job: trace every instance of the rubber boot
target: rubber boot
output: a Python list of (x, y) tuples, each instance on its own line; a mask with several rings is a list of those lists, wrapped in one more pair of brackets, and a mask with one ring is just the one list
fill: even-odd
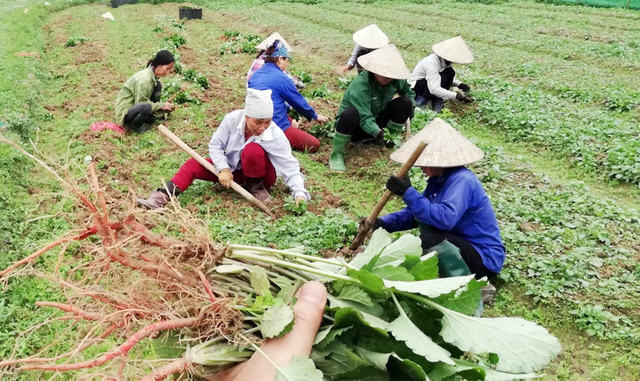
[(391, 133), (395, 135), (402, 134), (404, 130), (404, 123), (401, 124), (393, 122), (391, 120), (387, 123), (386, 127), (389, 131)]
[(329, 166), (331, 171), (342, 173), (346, 172), (346, 167), (344, 163), (344, 159), (345, 149), (348, 144), (352, 139), (352, 135), (348, 135), (342, 134), (336, 131), (333, 140), (333, 148), (329, 158)]
[(170, 194), (174, 196), (180, 195), (181, 191), (172, 181), (168, 181), (165, 188), (159, 188), (151, 193), (147, 199), (138, 198), (137, 202), (146, 207), (150, 209), (156, 209), (163, 208), (170, 200)]
[(470, 275), (471, 273), (469, 268), (460, 254), (460, 249), (446, 240), (427, 250), (426, 252), (437, 251), (439, 272), (441, 277), (450, 277)]
[(270, 195), (264, 186), (263, 179), (261, 178), (247, 178), (244, 186), (246, 190), (263, 203), (266, 204), (272, 200)]
[(130, 125), (130, 132), (137, 133), (143, 133), (149, 130), (153, 127), (153, 123), (155, 119), (153, 116), (146, 116), (138, 114), (133, 120)]

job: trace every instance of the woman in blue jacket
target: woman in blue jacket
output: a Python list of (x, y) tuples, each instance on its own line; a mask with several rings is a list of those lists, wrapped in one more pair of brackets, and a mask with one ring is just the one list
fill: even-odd
[(426, 190), (421, 193), (412, 186), (408, 178), (389, 177), (386, 187), (393, 193), (402, 197), (407, 207), (400, 211), (386, 215), (376, 220), (374, 228), (381, 227), (390, 232), (405, 230), (420, 227), (422, 246), (425, 252), (437, 251), (441, 276), (452, 276), (474, 274), (478, 279), (484, 277), (493, 278), (501, 271), (505, 258), (505, 248), (502, 242), (499, 226), (489, 199), (476, 175), (465, 166), (481, 159), (484, 155), (481, 150), (465, 138), (456, 130), (441, 119), (437, 118), (399, 149), (391, 155), (391, 159), (403, 163), (408, 159), (420, 140), (427, 142), (427, 147), (416, 163), (428, 177)]

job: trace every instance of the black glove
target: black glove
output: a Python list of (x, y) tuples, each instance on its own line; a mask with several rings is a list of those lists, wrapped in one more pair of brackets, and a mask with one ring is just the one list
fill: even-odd
[(387, 189), (396, 195), (401, 196), (405, 193), (408, 188), (412, 185), (409, 178), (399, 178), (395, 176), (390, 176), (386, 184)]
[(457, 87), (461, 90), (465, 92), (471, 91), (470, 90), (470, 86), (464, 83), (460, 83)]
[(385, 146), (385, 142), (384, 138), (385, 132), (383, 129), (381, 129), (376, 136), (374, 143), (377, 146), (383, 147)]
[[(380, 218), (376, 218), (371, 228), (371, 231), (375, 231), (377, 229), (383, 226), (383, 222)], [(361, 217), (359, 220), (359, 232), (363, 227), (363, 226), (367, 220), (367, 217)]]

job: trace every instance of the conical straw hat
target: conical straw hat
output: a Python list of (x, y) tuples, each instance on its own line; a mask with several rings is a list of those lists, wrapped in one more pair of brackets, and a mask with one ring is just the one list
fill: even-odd
[(473, 54), (460, 35), (440, 42), (433, 45), (432, 50), (440, 57), (451, 62), (461, 64), (468, 64), (474, 61)]
[(422, 167), (437, 167), (448, 168), (471, 164), (480, 160), (484, 157), (484, 153), (474, 144), (467, 139), (459, 132), (440, 118), (436, 118), (417, 134), (404, 144), (390, 156), (391, 160), (404, 164), (415, 150), (421, 140), (429, 144), (425, 149), (414, 165)]
[(406, 80), (411, 76), (411, 72), (407, 67), (399, 52), (393, 44), (390, 44), (367, 54), (360, 56), (357, 61), (365, 69), (370, 72), (389, 78)]
[(359, 30), (353, 34), (353, 39), (355, 43), (367, 49), (377, 49), (382, 47), (388, 45), (389, 40), (385, 33), (377, 26), (374, 24), (372, 24), (360, 30)]
[(278, 32), (275, 32), (269, 36), (256, 46), (256, 50), (266, 50), (270, 44), (272, 44), (275, 40), (279, 40), (283, 42), (288, 52), (292, 52), (293, 50), (291, 47)]

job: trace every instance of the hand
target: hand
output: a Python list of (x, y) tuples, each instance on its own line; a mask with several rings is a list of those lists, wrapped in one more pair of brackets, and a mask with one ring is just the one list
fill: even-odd
[[(366, 229), (367, 227), (367, 217), (362, 217), (359, 219), (359, 223), (358, 232), (359, 232)], [(383, 226), (383, 220), (379, 218), (376, 218), (373, 224), (370, 228), (371, 231), (374, 231), (379, 228)]]
[(165, 103), (161, 108), (161, 110), (172, 112), (175, 107), (171, 102), (165, 102)]
[(461, 91), (459, 90), (454, 92), (456, 93), (456, 99), (462, 101), (463, 101), (469, 98)]
[(291, 127), (295, 128), (299, 128), (299, 126), (300, 122), (298, 120), (294, 119), (292, 119), (291, 122)]
[[(286, 366), (294, 355), (302, 355), (309, 356), (318, 330), (321, 323), (328, 293), (322, 284), (314, 281), (304, 284), (297, 293), (297, 302), (293, 307), (295, 319), (292, 331), (282, 337), (268, 340), (263, 343), (260, 348), (266, 355), (280, 367)], [(255, 352), (249, 360), (241, 364), (217, 374), (207, 379), (214, 381), (233, 381), (258, 380), (271, 381), (275, 379), (276, 370), (260, 352)]]
[(326, 123), (328, 121), (328, 117), (327, 117), (323, 115), (318, 114), (316, 120), (318, 122), (322, 124)]
[(219, 176), (218, 176), (220, 184), (227, 188), (230, 188), (232, 184), (233, 180), (233, 175), (229, 169), (223, 169), (223, 170), (219, 172)]
[(411, 187), (412, 185), (409, 178), (399, 178), (395, 176), (390, 176), (386, 184), (387, 189), (396, 195), (401, 196), (405, 193), (407, 189)]
[(457, 87), (461, 90), (465, 92), (471, 91), (470, 90), (470, 86), (464, 83), (460, 83)]
[(341, 74), (345, 74), (346, 73), (353, 68), (353, 66), (347, 65), (345, 65), (340, 71)]
[(295, 197), (295, 202), (296, 206), (300, 206), (298, 205), (302, 202), (306, 202), (307, 200), (305, 196), (299, 196)]

